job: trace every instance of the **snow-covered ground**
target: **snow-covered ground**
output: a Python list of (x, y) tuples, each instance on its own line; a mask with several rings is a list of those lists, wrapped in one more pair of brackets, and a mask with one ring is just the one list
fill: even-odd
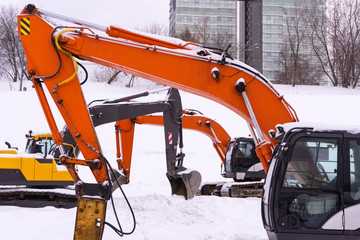
[[(130, 183), (123, 188), (134, 210), (137, 222), (135, 233), (124, 238), (129, 239), (146, 239), (150, 240), (165, 239), (197, 239), (201, 240), (210, 239), (238, 240), (243, 239), (267, 239), (261, 220), (260, 199), (256, 198), (239, 199), (199, 196), (187, 201), (178, 196), (171, 196), (169, 183), (165, 175), (166, 171), (162, 128), (151, 126), (136, 126), (134, 150)], [(360, 100), (360, 89), (355, 90), (329, 87), (314, 87), (300, 86), (294, 87), (277, 85), (276, 88), (296, 110), (301, 121), (336, 123), (358, 124), (360, 110), (356, 105)], [(1, 230), (0, 239), (62, 239), (72, 239), (75, 215), (75, 209), (66, 210), (49, 207), (38, 209), (0, 206), (0, 222)], [(7, 141), (23, 150), (25, 146), (24, 134), (29, 130), (38, 131), (48, 131), (47, 125), (35, 93), (29, 82), (25, 83), (27, 92), (12, 91), (16, 86), (0, 80), (0, 148), (5, 148), (4, 141)], [(204, 181), (225, 181), (220, 175), (220, 161), (209, 139), (199, 133), (185, 130), (184, 139), (185, 165), (200, 172)], [(219, 122), (231, 136), (246, 136), (248, 132), (244, 121), (232, 112), (217, 104), (202, 98), (182, 92), (183, 107), (196, 109)], [(106, 98), (117, 98), (150, 89), (161, 87), (153, 84), (139, 84), (130, 89), (116, 83), (110, 86), (103, 83), (88, 82), (83, 88), (87, 101)], [(103, 151), (115, 167), (115, 139), (113, 125), (109, 124), (97, 128)], [(124, 231), (129, 231), (132, 227), (131, 214), (119, 192), (115, 196), (116, 205)], [(115, 239), (116, 235), (106, 226), (103, 239)], [(107, 215), (107, 221), (115, 224), (114, 214), (109, 203)], [(142, 101), (161, 99), (165, 96), (165, 92), (147, 97)], [(86, 180), (92, 180), (88, 171), (81, 169), (81, 176)], [(55, 114), (55, 119), (60, 119), (59, 114)], [(60, 128), (64, 122), (58, 121)]]

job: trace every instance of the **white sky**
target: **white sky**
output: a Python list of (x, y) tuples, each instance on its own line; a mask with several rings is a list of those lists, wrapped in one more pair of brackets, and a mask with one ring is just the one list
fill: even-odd
[(21, 11), (27, 4), (32, 3), (37, 7), (48, 11), (71, 17), (104, 26), (113, 25), (134, 28), (149, 25), (153, 23), (157, 23), (163, 25), (168, 26), (169, 12), (169, 0), (63, 0), (59, 1), (49, 0), (0, 0), (0, 6), (8, 5), (12, 5)]

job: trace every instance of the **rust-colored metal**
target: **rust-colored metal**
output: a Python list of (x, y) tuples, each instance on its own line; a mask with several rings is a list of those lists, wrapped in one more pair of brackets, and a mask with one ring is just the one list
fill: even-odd
[(103, 229), (104, 231), (104, 225), (106, 213), (106, 202), (104, 199), (96, 198), (84, 197), (78, 198), (78, 204), (76, 222), (74, 236), (74, 240), (98, 240), (102, 239)]

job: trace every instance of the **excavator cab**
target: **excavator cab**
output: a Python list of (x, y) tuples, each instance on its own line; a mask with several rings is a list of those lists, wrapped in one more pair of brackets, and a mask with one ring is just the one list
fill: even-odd
[(260, 161), (255, 152), (255, 146), (254, 142), (252, 138), (237, 138), (230, 141), (226, 153), (225, 159), (224, 170), (221, 174), (226, 178), (232, 178), (236, 181), (240, 181), (259, 180), (265, 178), (265, 173)]
[(311, 128), (297, 127), (287, 131), (282, 140), (282, 144), (276, 150), (268, 171), (264, 189), (262, 204), (262, 215), (264, 224), (270, 239), (295, 239), (299, 237), (309, 239), (359, 239), (360, 231), (358, 212), (360, 208), (360, 177), (360, 134), (354, 134), (344, 130), (331, 131), (327, 130), (316, 131)]
[(45, 155), (49, 153), (51, 147), (54, 143), (53, 142), (52, 136), (50, 133), (42, 134), (35, 134), (30, 130), (29, 129), (29, 133), (25, 135), (27, 140), (26, 146), (25, 148), (25, 152), (30, 154), (33, 153), (40, 153)]

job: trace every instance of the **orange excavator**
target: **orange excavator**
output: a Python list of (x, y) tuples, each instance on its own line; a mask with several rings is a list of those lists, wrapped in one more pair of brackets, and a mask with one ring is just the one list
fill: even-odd
[[(95, 127), (116, 121), (115, 126), (118, 168), (123, 169), (127, 178), (130, 179), (130, 173), (132, 158), (132, 152), (135, 128), (135, 124), (147, 124), (151, 125), (164, 126), (166, 151), (167, 175), (171, 184), (173, 194), (182, 195), (187, 199), (191, 198), (197, 193), (201, 180), (199, 172), (187, 170), (183, 165), (184, 159), (182, 133), (182, 129), (189, 129), (197, 131), (207, 136), (212, 140), (214, 149), (216, 150), (224, 167), (222, 175), (227, 178), (232, 178), (236, 181), (241, 181), (243, 184), (229, 184), (221, 191), (224, 182), (211, 183), (203, 184), (200, 191), (201, 195), (211, 195), (239, 197), (261, 196), (263, 183), (258, 180), (265, 178), (263, 169), (260, 162), (255, 153), (255, 147), (253, 139), (249, 138), (240, 138), (232, 139), (222, 126), (215, 121), (202, 115), (199, 111), (193, 110), (182, 110), (181, 98), (177, 89), (170, 88), (167, 93), (166, 100), (151, 102), (137, 102), (133, 99), (146, 96), (150, 93), (145, 92), (113, 100), (93, 100), (98, 104), (89, 104), (89, 110), (94, 126)], [(62, 131), (62, 135), (68, 145), (74, 146), (74, 148), (69, 148), (68, 155), (72, 155), (72, 149), (78, 149), (68, 130), (66, 128)], [(56, 152), (51, 154), (58, 158), (60, 153), (55, 150)], [(151, 113), (162, 113), (162, 115), (154, 115)], [(186, 169), (186, 173), (178, 174), (178, 172), (184, 172)], [(156, 90), (157, 93), (162, 90)]]
[[(360, 131), (353, 127), (299, 123), (295, 112), (283, 97), (261, 73), (241, 62), (231, 58), (227, 52), (172, 38), (162, 37), (129, 30), (113, 26), (105, 27), (41, 10), (32, 5), (27, 5), (18, 17), (18, 30), (27, 58), (27, 71), (32, 80), (42, 107), (51, 130), (54, 142), (62, 154), (59, 160), (68, 170), (76, 183), (78, 202), (74, 239), (101, 239), (104, 227), (107, 200), (111, 199), (112, 183), (110, 176), (115, 175), (102, 151), (94, 129), (77, 75), (78, 64), (75, 58), (100, 64), (204, 97), (223, 105), (243, 118), (255, 134), (256, 152), (262, 163), (266, 176), (262, 200), (262, 217), (264, 226), (270, 239), (358, 239), (360, 235), (360, 204), (359, 200), (360, 164)], [(42, 86), (47, 88), (85, 159), (75, 159), (67, 155), (63, 147), (63, 140), (58, 130)], [(88, 166), (93, 173), (97, 183), (84, 183), (75, 171), (75, 164)], [(53, 26), (45, 20), (44, 16), (56, 18), (73, 24), (73, 26)], [(121, 176), (111, 178), (120, 182), (127, 182), (123, 170)], [(96, 34), (94, 30), (107, 34), (107, 36)], [(120, 235), (124, 233), (118, 229)]]
[[(183, 110), (183, 114), (181, 118), (181, 129), (187, 129), (197, 131), (207, 136), (212, 140), (213, 146), (220, 158), (223, 165), (222, 176), (226, 178), (232, 178), (237, 182), (242, 182), (237, 184), (231, 184), (223, 182), (210, 183), (202, 184), (199, 194), (204, 195), (211, 195), (237, 197), (261, 197), (263, 182), (260, 180), (265, 178), (265, 174), (259, 159), (256, 155), (254, 142), (252, 138), (245, 138), (243, 137), (232, 139), (222, 126), (215, 121), (203, 115), (198, 111), (194, 110)], [(134, 136), (135, 124), (143, 124), (161, 126), (165, 125), (165, 144), (169, 141), (168, 134), (166, 130), (166, 122), (161, 115), (145, 115), (143, 116), (117, 121), (115, 125), (116, 140), (117, 146), (117, 159), (121, 159), (122, 163), (126, 166), (130, 166)], [(182, 149), (182, 139), (180, 139), (180, 149)], [(171, 159), (171, 156), (166, 156)], [(223, 187), (225, 183), (226, 187)]]
[[(165, 130), (166, 142), (166, 160), (167, 170), (166, 175), (171, 183), (172, 194), (182, 195), (187, 199), (192, 198), (198, 190), (201, 182), (201, 175), (197, 171), (188, 169), (183, 166), (184, 156), (182, 152), (182, 141), (178, 142), (182, 137), (182, 108), (180, 95), (178, 89), (168, 88), (167, 98), (163, 101), (145, 102), (128, 101), (149, 94), (149, 92), (142, 93), (113, 100), (95, 100), (96, 104), (89, 107), (89, 111), (94, 127), (104, 124), (136, 118), (145, 114), (150, 114), (160, 112), (164, 115), (162, 117)], [(117, 158), (118, 168), (123, 172), (116, 175), (119, 176), (123, 174), (126, 178), (124, 183), (129, 183), (130, 175), (131, 157)], [(67, 127), (62, 132), (63, 139), (67, 139), (66, 144), (74, 146), (75, 151), (78, 151), (78, 147)], [(131, 149), (127, 149), (132, 151), (132, 141), (134, 134), (134, 128), (131, 124), (128, 128), (122, 130), (131, 144), (128, 145)], [(59, 149), (53, 148), (53, 155), (57, 158), (61, 155)], [(72, 154), (72, 149), (69, 148), (68, 155)], [(114, 181), (113, 188), (118, 185)], [(121, 129), (117, 128), (118, 132)], [(119, 146), (119, 141), (116, 145)], [(180, 153), (177, 152), (180, 148)]]

